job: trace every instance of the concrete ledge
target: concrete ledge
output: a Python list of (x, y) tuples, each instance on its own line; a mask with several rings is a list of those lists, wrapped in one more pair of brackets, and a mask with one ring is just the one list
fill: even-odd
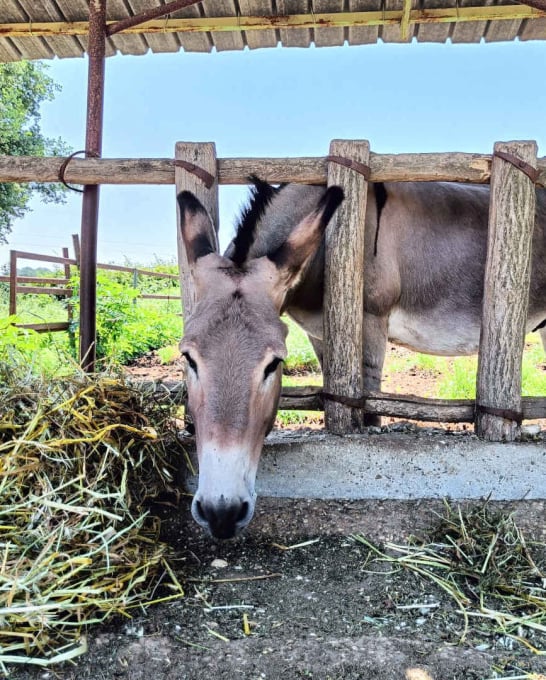
[[(371, 434), (341, 437), (320, 432), (281, 432), (270, 435), (266, 440), (257, 477), (257, 494), (266, 497), (333, 499), (437, 499), (446, 497), (459, 500), (489, 497), (494, 500), (546, 499), (546, 441), (499, 444), (480, 441), (474, 435), (445, 433), (423, 429), (417, 432)], [(190, 490), (196, 489), (196, 478), (190, 478), (187, 483)]]

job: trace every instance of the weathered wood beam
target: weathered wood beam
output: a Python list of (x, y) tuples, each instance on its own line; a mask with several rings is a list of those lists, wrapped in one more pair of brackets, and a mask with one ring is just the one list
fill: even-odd
[[(366, 402), (366, 412), (370, 414), (431, 422), (446, 423), (463, 422), (470, 423), (474, 422), (475, 400), (452, 400), (432, 399), (409, 395), (378, 392), (370, 394)], [(279, 406), (279, 410), (299, 410), (322, 411), (324, 407), (320, 386), (283, 387)], [(522, 397), (522, 411), (525, 420), (546, 419), (546, 397)], [(184, 382), (165, 381), (158, 384), (157, 391), (158, 395), (165, 394), (176, 403), (185, 404), (186, 392)], [(140, 381), (140, 384), (149, 389), (152, 383)]]
[[(191, 191), (205, 207), (212, 221), (214, 232), (209, 235), (210, 238), (216, 238), (216, 246), (218, 242), (219, 208), (218, 183), (216, 179), (217, 159), (215, 143), (203, 143), (177, 142), (175, 146), (175, 159), (191, 164), (206, 171), (215, 178), (211, 187), (207, 188), (202, 180), (192, 172), (178, 165), (175, 172), (176, 182), (176, 193), (186, 190)], [(195, 289), (188, 262), (185, 245), (179, 228), (180, 222), (180, 214), (178, 203), (176, 207), (177, 217), (177, 242), (183, 317), (187, 318), (192, 312), (195, 305)]]
[[(364, 310), (364, 273), (362, 265), (364, 261), (365, 221), (368, 182), (363, 174), (333, 160), (328, 165), (328, 184), (341, 186), (350, 200), (345, 200), (338, 209), (326, 231), (325, 239), (324, 306), (329, 312), (323, 315), (324, 339), (324, 363), (323, 367), (325, 391), (357, 399), (363, 393), (364, 331), (362, 314), (354, 310)], [(328, 430), (336, 434), (345, 434), (362, 431), (364, 424), (364, 412), (330, 400), (325, 405), (325, 425)], [(332, 140), (330, 147), (331, 158), (343, 158), (368, 166), (370, 151), (369, 141)]]
[(478, 407), (476, 414), (476, 432), (480, 437), (489, 441), (512, 441), (518, 438), (520, 431), (518, 419), (521, 409), (522, 359), (525, 339), (530, 279), (532, 240), (535, 222), (536, 194), (532, 180), (508, 159), (517, 159), (535, 167), (537, 146), (534, 142), (496, 142), (494, 149), (495, 153), (504, 154), (504, 159), (496, 157), (493, 162), (490, 199), (487, 257), (486, 261), (476, 390)]
[[(223, 32), (300, 28), (349, 27), (400, 25), (404, 15), (404, 10), (374, 11), (257, 16), (219, 17), (196, 17), (180, 19), (167, 19), (153, 20), (126, 29), (119, 34), (180, 33), (191, 32)], [(419, 10), (410, 10), (408, 24), (454, 23), (499, 20), (522, 20), (546, 17), (546, 11), (528, 5), (532, 2), (538, 4), (541, 0), (529, 0), (529, 4), (471, 7), (446, 8)], [(21, 38), (27, 37), (84, 36), (88, 35), (89, 25), (87, 21), (78, 22), (54, 22), (0, 23), (0, 37)], [(118, 22), (111, 21), (106, 23), (108, 28)]]
[[(464, 153), (380, 154), (371, 152), (370, 157), (371, 181), (448, 181), (484, 184), (490, 182), (492, 155)], [(75, 159), (67, 165), (65, 178), (69, 183), (88, 184), (118, 184), (122, 185), (143, 184), (159, 185), (175, 183), (175, 170), (174, 159), (165, 158), (145, 159)], [(253, 173), (272, 183), (293, 182), (312, 184), (325, 184), (327, 176), (327, 162), (325, 157), (304, 157), (296, 158), (217, 158), (218, 184), (226, 185), (247, 184), (249, 175)], [(0, 182), (57, 182), (60, 167), (64, 159), (55, 157), (0, 156)], [(546, 156), (538, 160), (537, 166), (539, 170), (538, 185), (546, 187)]]

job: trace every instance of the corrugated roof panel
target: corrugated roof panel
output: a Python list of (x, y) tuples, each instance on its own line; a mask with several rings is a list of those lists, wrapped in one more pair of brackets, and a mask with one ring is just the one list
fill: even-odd
[(538, 19), (524, 21), (521, 28), (519, 36), (520, 40), (546, 40), (546, 18), (540, 18)]
[[(190, 52), (209, 52), (214, 45), (219, 50), (241, 50), (247, 45), (252, 48), (275, 47), (279, 41), (286, 47), (308, 47), (314, 39), (317, 46), (342, 45), (346, 39), (351, 44), (375, 43), (380, 38), (387, 42), (408, 42), (415, 36), (419, 42), (444, 42), (449, 36), (454, 43), (479, 42), (483, 37), (488, 41), (511, 41), (518, 37), (523, 40), (546, 39), (546, 18), (526, 19), (517, 18), (409, 25), (406, 39), (402, 38), (401, 26), (397, 24), (388, 26), (293, 28), (272, 28), (250, 31), (183, 32), (173, 33), (167, 29), (170, 21), (176, 18), (213, 17), (233, 17), (233, 26), (237, 26), (237, 16), (257, 16), (301, 14), (311, 16), (318, 13), (378, 11), (395, 9), (402, 12), (404, 0), (297, 0), (206, 0), (165, 17), (165, 32), (145, 34), (139, 32), (115, 35), (106, 44), (107, 57), (120, 52), (124, 54), (145, 54), (150, 48), (155, 52), (176, 52), (180, 47)], [(0, 0), (0, 21), (32, 27), (33, 22), (88, 21), (88, 0)], [(11, 61), (23, 58), (40, 59), (83, 56), (88, 40), (85, 36), (58, 35), (47, 37), (30, 35), (26, 37), (0, 37), (0, 61)], [(108, 0), (108, 17), (113, 20), (119, 20), (157, 6), (158, 0)], [(470, 7), (480, 8), (495, 5), (495, 0), (412, 0), (412, 8), (419, 9)], [(511, 0), (500, 0), (499, 4), (513, 6), (516, 14), (526, 7)]]
[[(148, 50), (148, 46), (142, 35), (134, 34), (114, 34), (110, 39), (111, 43), (117, 50), (123, 54), (132, 55), (144, 55)], [(108, 0), (106, 4), (107, 10), (107, 20), (117, 20), (121, 17), (131, 16), (123, 0)]]
[[(243, 39), (242, 32), (221, 32), (213, 31), (211, 35), (213, 43), (218, 51), (240, 50), (244, 49), (245, 44)], [(204, 3), (203, 8), (205, 12), (205, 16), (212, 17), (234, 17), (236, 24), (236, 17), (240, 14), (234, 0), (215, 0), (214, 3)]]
[[(245, 41), (249, 48), (253, 49), (271, 47), (276, 47), (279, 38), (274, 28), (270, 30), (257, 30), (244, 32)], [(270, 0), (239, 0), (239, 6), (242, 15), (249, 16), (264, 16), (273, 15), (276, 13)]]
[(517, 36), (521, 26), (522, 22), (521, 20), (504, 20), (500, 21), (489, 21), (484, 37), (486, 42), (513, 41)]
[[(437, 23), (435, 24), (420, 24), (416, 29), (416, 34), (418, 42), (445, 43), (450, 36), (452, 24), (446, 23)], [(432, 9), (446, 7), (456, 8), (457, 4), (457, 0), (427, 0), (426, 7)]]
[[(391, 26), (383, 26), (380, 30), (380, 36), (383, 41), (390, 43), (398, 43), (411, 42), (416, 30), (414, 25), (410, 25), (406, 38), (403, 38), (401, 28), (399, 25), (393, 25)], [(385, 0), (385, 10), (403, 10), (403, 0)], [(416, 9), (419, 5), (419, 0), (412, 0), (411, 7), (412, 9)]]
[[(148, 34), (144, 36), (146, 44), (153, 52), (176, 52), (180, 50), (180, 44), (175, 34), (171, 33), (165, 33), (161, 34)], [(132, 13), (137, 14), (149, 9), (150, 4), (148, 0), (128, 0)]]
[[(177, 33), (177, 39), (186, 51), (193, 52), (202, 52), (206, 53), (211, 51), (212, 47), (212, 39), (209, 33)], [(174, 18), (187, 18), (204, 16), (204, 12), (202, 6), (203, 2), (196, 5), (190, 6), (171, 15)]]
[[(347, 33), (349, 44), (357, 45), (360, 44), (372, 44), (377, 42), (379, 31), (379, 26), (366, 26), (362, 27), (349, 27)], [(348, 10), (352, 12), (357, 11), (379, 11), (381, 8), (381, 0), (349, 0), (349, 5)]]
[[(477, 22), (460, 22), (455, 24), (451, 31), (451, 39), (453, 43), (476, 43), (480, 41), (487, 26), (487, 22), (483, 21)], [(467, 7), (475, 5), (475, 0), (459, 0), (459, 6), (463, 7)], [(488, 6), (494, 4), (494, 0), (484, 0), (481, 6)]]
[[(48, 46), (44, 39), (39, 37), (31, 37), (27, 38), (12, 38), (12, 43), (24, 59), (48, 59), (54, 56), (52, 49)], [(5, 22), (19, 22), (31, 26), (31, 18), (21, 7), (18, 2), (13, 1), (9, 2), (3, 2), (0, 8), (0, 15)]]
[[(310, 29), (304, 29), (295, 28), (291, 29), (280, 29), (280, 35), (283, 46), (290, 47), (308, 47), (311, 43), (312, 37)], [(310, 13), (310, 3), (306, 0), (277, 0), (277, 10), (279, 15), (300, 14), (305, 14)]]
[[(33, 0), (19, 0), (19, 4), (23, 10), (33, 22), (40, 21), (48, 21), (57, 22), (66, 20), (55, 1), (42, 6), (44, 3), (38, 3)], [(59, 36), (47, 38), (47, 43), (51, 50), (60, 58), (71, 57), (76, 55), (81, 56), (84, 54), (84, 50), (80, 43), (73, 36)]]
[[(332, 46), (339, 46), (344, 44), (345, 36), (345, 28), (328, 27), (324, 28), (314, 28), (314, 42), (317, 47)], [(344, 8), (343, 0), (312, 0), (313, 11), (317, 13), (343, 12)]]

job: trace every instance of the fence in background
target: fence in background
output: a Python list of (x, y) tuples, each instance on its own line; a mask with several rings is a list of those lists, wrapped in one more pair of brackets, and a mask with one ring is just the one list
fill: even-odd
[[(0, 282), (9, 283), (9, 315), (17, 315), (17, 296), (22, 294), (51, 295), (67, 300), (67, 321), (17, 324), (19, 328), (31, 329), (40, 332), (53, 332), (70, 330), (73, 323), (73, 305), (69, 303), (74, 293), (69, 286), (72, 275), (72, 266), (78, 271), (80, 251), (78, 235), (73, 235), (74, 258), (69, 257), (69, 248), (63, 247), (63, 256), (54, 256), (15, 250), (10, 251), (10, 270), (9, 275), (0, 276)], [(30, 260), (62, 265), (64, 270), (64, 277), (43, 277), (19, 276), (17, 272), (18, 260)], [(143, 275), (161, 279), (179, 280), (178, 275), (113, 264), (98, 263), (96, 267), (105, 270), (133, 274), (133, 287), (138, 290), (138, 277)], [(180, 294), (175, 295), (155, 294), (139, 294), (138, 299), (149, 299), (180, 300)]]

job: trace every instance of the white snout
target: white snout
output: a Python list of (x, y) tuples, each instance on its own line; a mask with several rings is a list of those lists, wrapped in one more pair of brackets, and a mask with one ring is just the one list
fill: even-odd
[(214, 537), (223, 539), (235, 537), (251, 520), (254, 512), (256, 497), (254, 489), (257, 464), (253, 462), (251, 453), (241, 448), (227, 449), (212, 445), (204, 446), (199, 457), (199, 485), (192, 504), (192, 514), (196, 522), (208, 530)]

